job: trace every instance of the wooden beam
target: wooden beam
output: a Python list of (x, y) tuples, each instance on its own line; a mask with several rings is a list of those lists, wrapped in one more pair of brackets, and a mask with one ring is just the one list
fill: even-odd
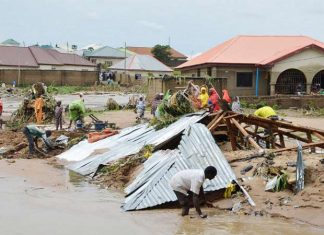
[(279, 134), (281, 148), (285, 148), (285, 143), (283, 134)]
[(324, 136), (324, 131), (314, 128), (302, 126), (295, 125), (290, 123), (278, 121), (274, 121), (266, 118), (262, 118), (252, 115), (247, 115), (249, 116), (243, 115), (242, 116), (242, 121), (246, 123), (251, 124), (258, 125), (267, 128), (266, 124), (275, 126), (292, 130), (303, 132), (310, 132), (308, 131), (316, 132)]
[(247, 132), (237, 121), (238, 120), (232, 119), (231, 120), (233, 123), (239, 130), (244, 136), (244, 137), (248, 139), (248, 140), (252, 146), (259, 150), (263, 150), (254, 140)]
[(214, 124), (222, 113), (224, 112), (220, 111), (219, 112), (213, 113), (211, 114), (216, 114), (213, 116), (215, 116), (211, 122), (207, 125), (207, 129), (208, 128)]
[(227, 125), (228, 133), (229, 139), (230, 137), (231, 146), (233, 151), (237, 150), (236, 141), (236, 140), (233, 134), (232, 128), (231, 119), (226, 119), (225, 121)]
[(309, 143), (311, 142), (307, 139), (299, 136), (295, 134), (293, 134), (290, 132), (288, 132), (278, 129), (278, 133), (281, 134), (285, 135), (291, 138), (296, 139), (305, 143)]
[(216, 128), (218, 124), (222, 121), (225, 115), (225, 113), (222, 113), (212, 125), (208, 128), (210, 131)]
[[(312, 137), (310, 132), (305, 133), (307, 134), (307, 138), (309, 142), (310, 143), (314, 142), (312, 141)], [(311, 152), (314, 153), (315, 153), (315, 147), (311, 147)]]
[[(310, 143), (302, 145), (302, 148), (316, 147), (324, 148), (324, 141), (320, 141), (322, 142), (312, 143)], [(296, 146), (295, 147), (291, 147), (275, 150), (272, 151), (272, 153), (276, 153), (286, 151), (290, 151), (295, 150), (299, 147)]]
[(314, 135), (319, 139), (324, 141), (324, 136), (316, 132), (311, 133)]

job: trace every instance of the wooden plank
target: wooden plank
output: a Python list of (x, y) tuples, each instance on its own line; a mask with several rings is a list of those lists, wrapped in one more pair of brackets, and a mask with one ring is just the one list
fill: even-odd
[(213, 131), (212, 134), (215, 135), (228, 135), (228, 131)]
[(232, 131), (231, 121), (230, 120), (232, 119), (227, 119), (225, 120), (226, 122), (228, 131), (228, 135), (230, 139), (232, 150), (235, 151), (237, 150), (236, 141)]
[(247, 132), (235, 119), (231, 119), (231, 120), (233, 123), (239, 130), (248, 140), (252, 146), (256, 148), (256, 149), (263, 150), (254, 140)]
[(322, 140), (324, 140), (324, 136), (316, 132), (311, 133), (314, 135), (319, 139)]
[(278, 129), (278, 133), (281, 134), (285, 135), (291, 138), (301, 141), (305, 143), (310, 143), (308, 139), (301, 137), (295, 134), (293, 134), (290, 132), (288, 132)]
[[(324, 148), (324, 141), (320, 141), (322, 142), (313, 143), (309, 143), (302, 145), (302, 148), (316, 147)], [(297, 148), (297, 146), (293, 147), (291, 147), (275, 150), (271, 151), (274, 153), (282, 152), (285, 151), (289, 151), (296, 150)]]
[(266, 124), (275, 126), (292, 130), (296, 131), (305, 132), (311, 131), (312, 132), (316, 132), (324, 136), (324, 131), (314, 128), (302, 126), (295, 125), (290, 123), (278, 121), (274, 121), (266, 118), (261, 118), (253, 115), (245, 116), (247, 115), (242, 115), (242, 121), (246, 123), (251, 124), (257, 125), (268, 128), (265, 126)]
[(281, 148), (285, 148), (285, 143), (283, 134), (279, 134)]
[(243, 115), (241, 114), (238, 113), (234, 114), (224, 117), (224, 119), (232, 118), (237, 117)]
[[(310, 143), (314, 142), (312, 141), (312, 137), (310, 132), (305, 133), (307, 134), (307, 138), (309, 142)], [(314, 153), (315, 153), (315, 147), (311, 147), (311, 152)]]
[(222, 111), (218, 112), (212, 114), (215, 114), (215, 116), (211, 122), (207, 125), (207, 128), (210, 128), (217, 120), (222, 113)]
[(225, 113), (222, 113), (214, 123), (208, 128), (210, 131), (216, 128), (218, 124), (222, 121), (225, 115)]

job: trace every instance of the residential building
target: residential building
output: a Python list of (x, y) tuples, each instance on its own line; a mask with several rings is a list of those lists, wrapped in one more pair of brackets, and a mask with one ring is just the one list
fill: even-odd
[[(166, 66), (173, 68), (178, 66), (186, 62), (187, 60), (187, 56), (186, 56), (173, 48), (172, 47), (170, 51), (171, 53), (171, 61), (165, 65), (168, 65)], [(153, 57), (152, 51), (153, 47), (127, 47), (127, 51), (128, 50), (140, 55), (149, 55)]]
[(0, 46), (0, 81), (7, 83), (11, 83), (15, 80), (19, 84), (30, 84), (36, 81), (41, 81), (50, 84), (68, 84), (72, 85), (93, 84), (97, 80), (98, 76), (96, 65), (77, 55), (66, 53), (61, 53), (52, 49), (47, 49), (35, 46), (27, 47), (5, 46)]
[(306, 36), (237, 36), (207, 51), (187, 62), (175, 68), (181, 71), (182, 76), (200, 78), (213, 78), (222, 82), (222, 86), (227, 88), (232, 95), (255, 95), (294, 94), (298, 92), (311, 93), (311, 87), (315, 84), (320, 84), (321, 88), (324, 88), (324, 44), (321, 42)]
[[(142, 84), (147, 82), (149, 78), (161, 78), (165, 75), (172, 75), (173, 70), (162, 63), (153, 57), (148, 55), (133, 55), (118, 63), (110, 67), (110, 70), (116, 73), (116, 79), (122, 84), (128, 85), (133, 84)], [(125, 76), (125, 72), (126, 74), (128, 76)]]
[(94, 50), (85, 50), (83, 54), (83, 56), (93, 63), (97, 64), (101, 69), (108, 70), (108, 68), (123, 60), (127, 57), (131, 55), (130, 54), (123, 52), (118, 49), (113, 48), (108, 46), (104, 46)]

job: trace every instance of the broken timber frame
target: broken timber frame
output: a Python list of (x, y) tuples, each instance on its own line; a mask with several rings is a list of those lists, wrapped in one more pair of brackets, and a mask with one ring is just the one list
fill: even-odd
[[(260, 139), (266, 142), (266, 146), (275, 149), (273, 152), (280, 152), (285, 151), (294, 150), (298, 147), (288, 147), (285, 141), (285, 137), (298, 140), (304, 143), (303, 148), (311, 148), (311, 152), (315, 152), (315, 147), (324, 148), (324, 131), (308, 127), (295, 125), (291, 123), (282, 121), (272, 120), (266, 118), (262, 118), (252, 115), (245, 115), (236, 113), (229, 111), (220, 111), (215, 114), (211, 114), (212, 120), (207, 126), (214, 136), (227, 134), (230, 140), (233, 152), (240, 146), (238, 141), (238, 137), (242, 137), (254, 148), (261, 152), (265, 150), (258, 144)], [(259, 126), (263, 128), (267, 131), (267, 135), (263, 134), (263, 136), (259, 135), (258, 130)], [(221, 130), (223, 126), (227, 127), (227, 131)], [(279, 142), (277, 143), (276, 135), (279, 137)], [(251, 129), (254, 125), (255, 129)]]

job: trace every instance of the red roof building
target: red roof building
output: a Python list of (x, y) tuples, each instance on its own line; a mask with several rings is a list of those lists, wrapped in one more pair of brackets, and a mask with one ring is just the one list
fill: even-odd
[(324, 44), (321, 42), (306, 36), (237, 36), (207, 51), (176, 68), (181, 71), (184, 76), (199, 77), (213, 77), (221, 82), (223, 87), (227, 87), (233, 95), (263, 95), (279, 93), (292, 94), (300, 91), (309, 93), (313, 84), (318, 82), (324, 89)]

